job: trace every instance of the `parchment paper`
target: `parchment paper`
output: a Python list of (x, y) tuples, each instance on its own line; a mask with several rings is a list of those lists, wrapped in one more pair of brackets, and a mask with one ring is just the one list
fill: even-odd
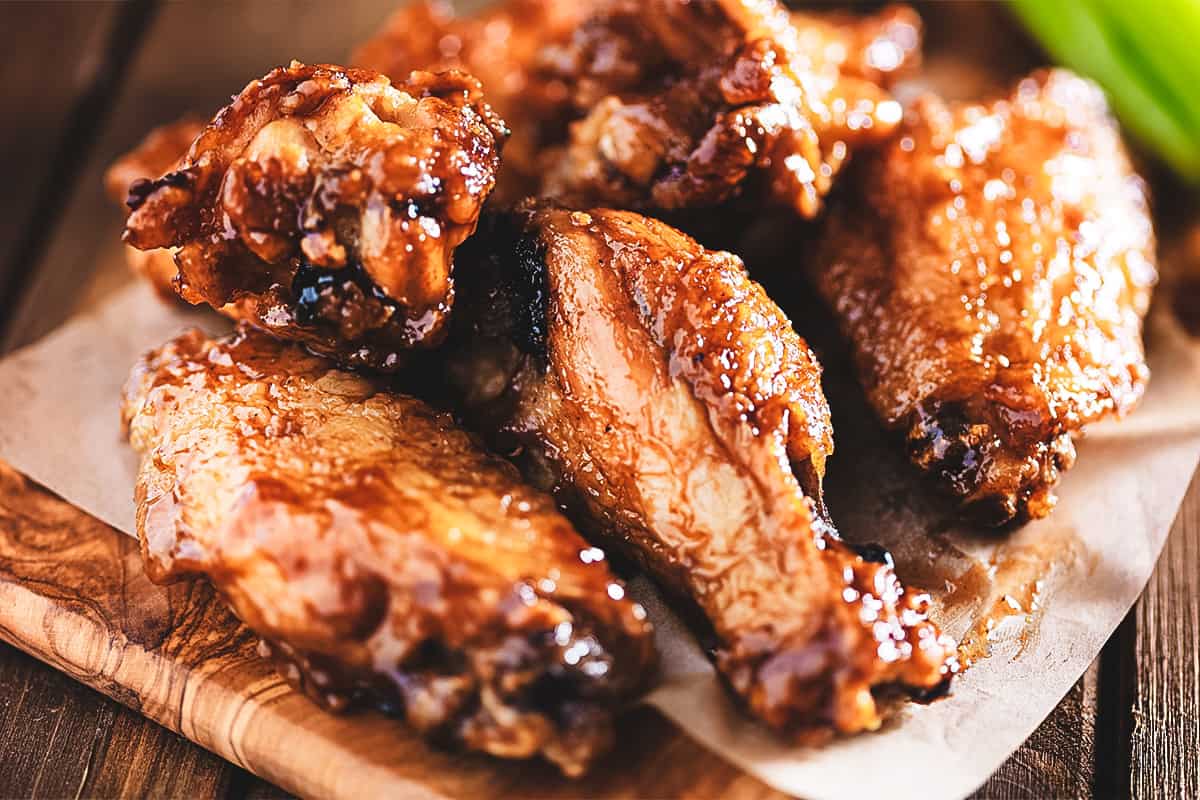
[[(901, 577), (927, 587), (937, 600), (942, 627), (972, 643), (964, 655), (979, 659), (956, 683), (951, 696), (927, 706), (908, 704), (881, 731), (812, 748), (789, 747), (758, 728), (733, 708), (703, 653), (644, 581), (633, 587), (656, 623), (664, 667), (661, 685), (647, 699), (699, 742), (776, 788), (812, 799), (873, 795), (930, 800), (963, 796), (982, 783), (1052, 710), (1094, 658), (1145, 585), (1200, 456), (1200, 382), (1196, 351), (1172, 320), (1159, 315), (1147, 331), (1153, 379), (1143, 406), (1125, 422), (1095, 426), (1080, 447), (1078, 463), (1062, 482), (1059, 507), (1049, 519), (1007, 533), (975, 532), (955, 524), (953, 515), (916, 477), (866, 413), (849, 377), (827, 363), (827, 389), (834, 407), (838, 449), (828, 475), (829, 504), (844, 536), (853, 541), (879, 541), (894, 551)], [(120, 387), (137, 356), (190, 324), (215, 329), (224, 325), (216, 317), (164, 307), (145, 287), (135, 284), (0, 365), (0, 457), (59, 495), (126, 533), (132, 532), (135, 459), (121, 437), (117, 412)]]

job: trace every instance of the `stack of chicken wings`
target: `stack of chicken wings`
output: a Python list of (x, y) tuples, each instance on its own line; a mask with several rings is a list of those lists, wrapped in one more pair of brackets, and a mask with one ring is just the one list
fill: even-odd
[(958, 668), (955, 643), (938, 629), (927, 593), (902, 582), (885, 550), (842, 540), (823, 500), (822, 481), (835, 441), (817, 357), (736, 254), (711, 248), (659, 218), (692, 209), (736, 225), (757, 212), (794, 217), (806, 241), (768, 268), (804, 277), (787, 285), (819, 296), (841, 327), (871, 407), (930, 483), (988, 525), (1048, 515), (1084, 424), (1134, 407), (1148, 379), (1140, 334), (1156, 272), (1147, 198), (1096, 86), (1063, 71), (1034, 73), (1002, 97), (959, 105), (928, 95), (901, 104), (892, 88), (920, 68), (920, 17), (904, 6), (865, 15), (791, 12), (772, 0), (506, 0), (468, 18), (427, 2), (402, 8), (342, 66), (293, 63), (252, 81), (207, 123), (188, 119), (156, 132), (109, 171), (108, 189), (130, 209), (124, 235), (134, 268), (166, 296), (209, 306), (237, 322), (236, 332), (216, 340), (192, 330), (150, 353), (132, 371), (122, 409), (131, 444), (143, 456), (136, 492), (143, 557), (153, 579), (209, 578), (290, 681), (333, 710), (364, 701), (388, 708), (434, 741), (512, 758), (542, 756), (578, 776), (611, 745), (617, 713), (655, 682), (652, 626), (621, 580), (643, 570), (691, 625), (742, 708), (786, 740), (807, 743), (879, 728), (885, 715), (881, 694), (943, 695)]

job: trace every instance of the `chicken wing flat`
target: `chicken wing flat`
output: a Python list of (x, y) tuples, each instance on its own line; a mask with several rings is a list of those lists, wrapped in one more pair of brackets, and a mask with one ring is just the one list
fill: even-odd
[(546, 756), (569, 774), (578, 774), (611, 742), (613, 708), (643, 685), (654, 662), (650, 628), (640, 607), (625, 597), (598, 549), (588, 545), (557, 511), (551, 498), (524, 486), (512, 465), (486, 453), (445, 415), (292, 345), (245, 326), (231, 337), (213, 342), (194, 330), (167, 344), (137, 366), (126, 388), (123, 410), (131, 444), (143, 455), (137, 486), (137, 526), (148, 574), (158, 582), (199, 574), (210, 579), (243, 621), (262, 636), (285, 674), (320, 701), (337, 709), (361, 693), (399, 709), (408, 722), (431, 737), (504, 757)]
[(752, 177), (768, 199), (812, 218), (852, 149), (885, 140), (900, 120), (901, 107), (873, 80), (898, 69), (917, 51), (920, 23), (912, 11), (892, 9), (853, 24), (842, 18), (792, 16), (774, 0), (613, 0), (577, 30), (570, 43), (547, 61), (570, 88), (574, 105), (585, 116), (570, 126), (570, 139), (545, 179), (544, 193), (572, 204), (667, 209), (713, 206), (743, 191)]
[[(137, 147), (114, 162), (105, 174), (105, 187), (112, 200), (125, 208), (131, 186), (140, 181), (154, 179), (174, 169), (181, 164), (191, 145), (203, 128), (203, 122), (197, 118), (185, 117), (175, 122), (152, 130)], [(164, 249), (142, 250), (127, 245), (126, 259), (133, 272), (148, 281), (164, 300), (177, 300), (174, 284), (177, 269), (171, 251)]]
[(821, 478), (833, 441), (816, 358), (734, 255), (706, 250), (666, 224), (631, 213), (604, 210), (584, 212), (526, 205), (512, 215), (489, 219), (461, 251), (462, 294), (449, 344), (451, 385), (468, 419), (518, 460), (533, 484), (551, 489), (579, 523), (641, 563), (662, 585), (700, 611), (715, 637), (719, 668), (750, 709), (777, 730), (805, 736), (831, 729), (849, 733), (878, 726), (880, 719), (871, 689), (891, 683), (926, 688), (942, 683), (954, 669), (953, 646), (926, 618), (928, 596), (904, 590), (888, 564), (865, 559), (838, 538), (821, 516)]
[(176, 248), (177, 290), (190, 303), (204, 302), (344, 362), (386, 369), (396, 367), (407, 349), (436, 342), (453, 299), (452, 262), (454, 249), (475, 228), (479, 210), (492, 188), (506, 128), (481, 98), (478, 81), (462, 73), (415, 73), (399, 84), (375, 72), (293, 63), (251, 83), (203, 129), (179, 169), (132, 187), (125, 240), (138, 249)]
[(1016, 517), (1045, 517), (1054, 505), (1053, 486), (1076, 457), (1072, 437), (1086, 424), (1109, 414), (1123, 415), (1138, 402), (1148, 376), (1140, 330), (1155, 279), (1155, 243), (1143, 182), (1134, 174), (1100, 90), (1065, 71), (1047, 71), (1021, 80), (1010, 97), (990, 105), (947, 106), (932, 97), (918, 102), (893, 144), (864, 160), (845, 202), (831, 211), (822, 248), (810, 274), (854, 347), (860, 377), (875, 411), (887, 426), (906, 433), (911, 458), (983, 519), (999, 524)]
[(507, 0), (490, 4), (475, 15), (457, 16), (448, 4), (434, 0), (419, 0), (398, 9), (379, 32), (351, 55), (351, 64), (383, 73), (397, 81), (405, 79), (412, 70), (441, 71), (458, 68), (479, 78), (491, 106), (510, 124), (513, 134), (505, 146), (503, 164), (494, 199), (500, 203), (510, 203), (537, 192), (540, 183), (545, 146), (563, 140), (570, 110), (567, 87), (562, 79), (540, 68), (539, 54), (550, 45), (565, 43), (597, 4), (599, 0)]

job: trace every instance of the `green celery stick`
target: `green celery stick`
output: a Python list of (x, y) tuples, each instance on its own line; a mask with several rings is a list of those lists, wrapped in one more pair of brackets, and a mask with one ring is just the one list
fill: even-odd
[(1200, 183), (1200, 50), (1200, 0), (1155, 0), (1146, 3), (1127, 0), (1009, 0), (1016, 14), (1057, 61), (1096, 80), (1104, 87), (1118, 116), (1130, 131), (1184, 177)]

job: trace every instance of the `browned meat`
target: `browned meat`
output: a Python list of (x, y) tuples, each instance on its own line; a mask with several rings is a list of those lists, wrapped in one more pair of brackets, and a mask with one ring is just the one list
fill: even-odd
[(1048, 514), (1055, 503), (1053, 485), (1076, 458), (1072, 439), (1089, 421), (1129, 411), (1140, 399), (1147, 377), (1140, 326), (1156, 279), (1154, 238), (1143, 182), (1134, 174), (1102, 95), (1094, 85), (1064, 71), (1050, 71), (1023, 79), (1010, 97), (988, 105), (946, 105), (929, 96), (916, 105), (893, 144), (865, 160), (844, 203), (830, 212), (825, 241), (809, 272), (855, 348), (859, 374), (877, 414), (887, 426), (906, 433), (912, 459), (983, 518), (995, 523)]
[(490, 434), (498, 449), (513, 453), (533, 483), (551, 489), (582, 525), (639, 561), (670, 591), (691, 601), (716, 635), (718, 667), (752, 711), (775, 729), (796, 734), (874, 729), (881, 721), (871, 690), (890, 683), (922, 688), (938, 685), (955, 670), (953, 644), (926, 619), (928, 596), (904, 590), (887, 563), (875, 563), (841, 542), (822, 516), (821, 479), (833, 444), (818, 363), (785, 317), (730, 253), (708, 251), (666, 224), (636, 214), (604, 210), (581, 212), (529, 205), (512, 215), (491, 219), (460, 251), (461, 296), (449, 345), (451, 386), (466, 417)]
[(324, 704), (337, 709), (364, 693), (390, 706), (430, 737), (505, 757), (546, 756), (569, 774), (579, 774), (612, 740), (612, 710), (643, 685), (653, 664), (651, 632), (642, 609), (626, 598), (599, 550), (588, 545), (556, 510), (551, 499), (524, 486), (510, 464), (484, 453), (471, 437), (418, 400), (386, 392), (382, 383), (337, 370), (332, 363), (244, 326), (234, 336), (213, 342), (193, 330), (139, 363), (127, 385), (123, 410), (131, 444), (143, 457), (137, 485), (137, 526), (148, 574), (161, 582), (195, 574), (209, 578), (247, 625), (263, 636), (284, 674)]
[(463, 73), (413, 73), (406, 82), (394, 84), (376, 72), (292, 63), (252, 82), (204, 128), (180, 167), (155, 181), (134, 184), (125, 240), (139, 249), (176, 247), (178, 293), (191, 303), (207, 303), (309, 347), (347, 363), (394, 369), (407, 349), (436, 342), (453, 298), (452, 251), (475, 227), (479, 211), (494, 183), (505, 125), (482, 100), (478, 82)]
[(568, 90), (563, 80), (541, 69), (539, 55), (548, 45), (564, 43), (597, 4), (597, 0), (507, 0), (491, 3), (475, 15), (459, 16), (445, 3), (434, 0), (417, 0), (398, 9), (376, 35), (352, 55), (351, 64), (380, 72), (400, 82), (414, 70), (440, 71), (459, 68), (479, 78), (489, 102), (511, 127), (513, 133), (505, 149), (494, 201), (507, 204), (537, 191), (542, 173), (546, 145), (563, 139), (569, 113)]
[[(105, 174), (105, 187), (110, 197), (125, 209), (131, 186), (138, 181), (156, 178), (177, 167), (186, 155), (192, 143), (204, 127), (199, 119), (186, 117), (152, 130), (137, 147), (114, 162)], [(126, 259), (132, 271), (150, 282), (164, 300), (177, 300), (174, 282), (177, 270), (171, 251), (165, 249), (143, 250), (126, 246)]]
[(547, 176), (543, 191), (573, 204), (670, 209), (715, 205), (743, 191), (753, 177), (768, 199), (810, 217), (816, 214), (837, 173), (856, 147), (876, 144), (888, 137), (900, 119), (900, 106), (874, 81), (903, 67), (916, 53), (921, 26), (910, 10), (889, 9), (878, 16), (852, 22), (843, 17), (791, 16), (773, 0), (611, 0), (576, 32), (570, 43), (544, 58), (551, 69), (571, 89), (572, 101), (583, 118), (571, 125), (570, 140)]

